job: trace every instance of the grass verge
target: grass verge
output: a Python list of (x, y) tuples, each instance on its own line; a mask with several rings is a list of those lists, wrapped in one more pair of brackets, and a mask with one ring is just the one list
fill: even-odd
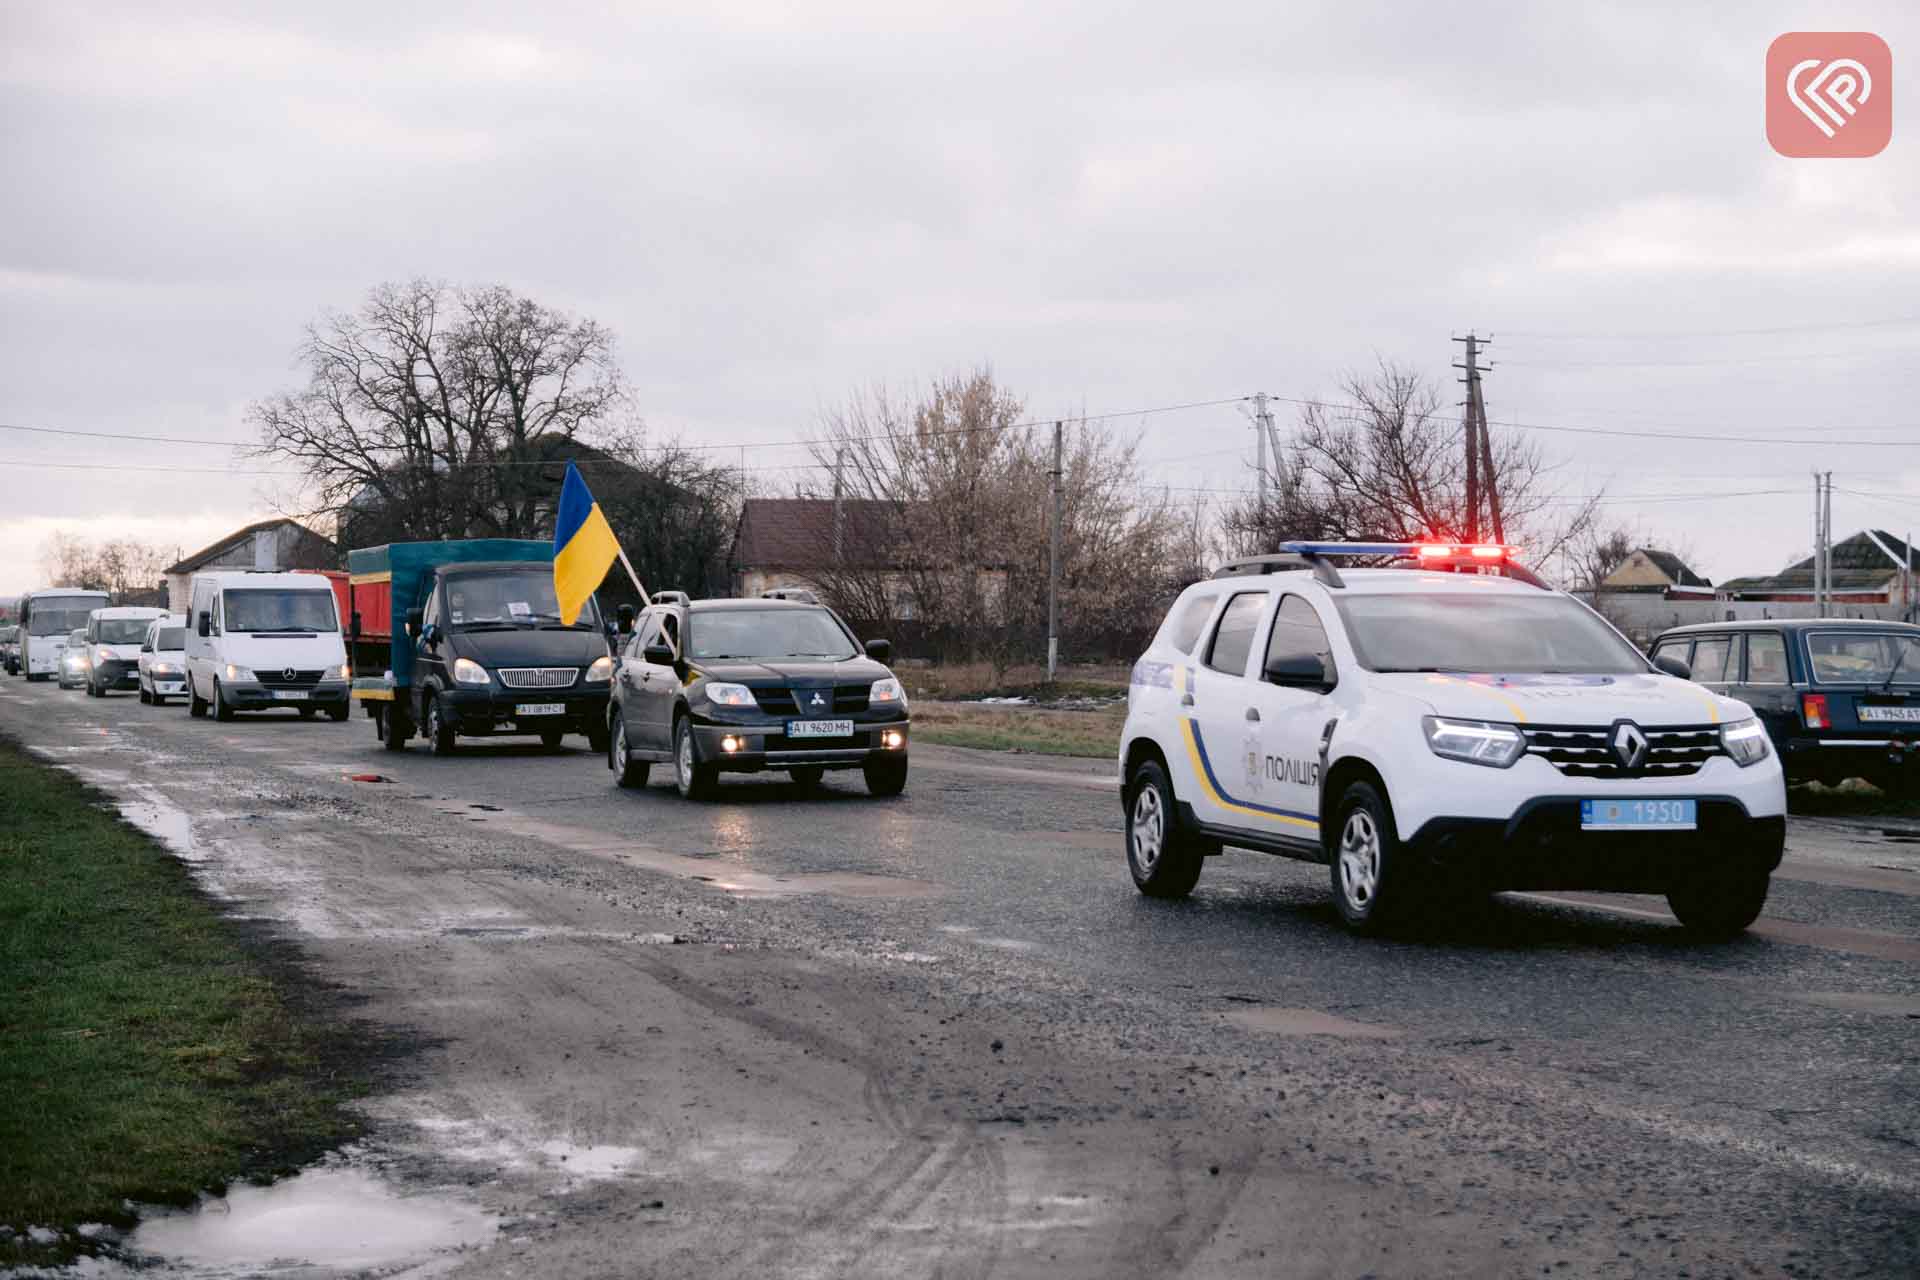
[[(0, 740), (0, 1225), (0, 1265), (59, 1262), (90, 1247), (70, 1229), (87, 1222), (128, 1223), (125, 1202), (185, 1203), (236, 1178), (263, 1176), (296, 1168), (357, 1131), (342, 1103), (367, 1088), (360, 1064), (371, 1059), (322, 1003), (327, 998), (199, 891), (178, 859), (108, 809), (92, 789)], [(57, 1241), (28, 1236), (32, 1226), (60, 1231)]]
[(993, 706), (974, 703), (914, 702), (912, 708), (914, 741), (932, 744), (1064, 756), (1114, 758), (1126, 712), (1124, 705), (1088, 711)]

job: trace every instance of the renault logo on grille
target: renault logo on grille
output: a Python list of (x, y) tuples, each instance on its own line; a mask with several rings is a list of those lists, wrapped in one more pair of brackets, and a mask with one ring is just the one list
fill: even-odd
[(1645, 733), (1633, 722), (1623, 721), (1616, 724), (1611, 737), (1612, 749), (1620, 764), (1629, 771), (1638, 770), (1644, 763), (1648, 753), (1649, 743)]

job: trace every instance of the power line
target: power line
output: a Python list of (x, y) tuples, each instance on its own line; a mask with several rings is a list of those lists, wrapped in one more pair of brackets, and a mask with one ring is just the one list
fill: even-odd
[(1699, 337), (1727, 337), (1770, 336), (1812, 332), (1842, 331), (1920, 325), (1920, 314), (1870, 320), (1722, 330), (1639, 330), (1627, 332), (1585, 332), (1538, 330), (1507, 330), (1510, 337), (1523, 337), (1555, 341), (1662, 341)]

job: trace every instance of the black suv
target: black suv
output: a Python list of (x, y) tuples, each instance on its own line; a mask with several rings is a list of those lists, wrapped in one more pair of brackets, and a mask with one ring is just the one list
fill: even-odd
[(785, 770), (801, 788), (817, 786), (826, 770), (860, 768), (873, 795), (898, 795), (908, 777), (908, 711), (904, 688), (885, 665), (891, 647), (883, 639), (861, 644), (835, 613), (817, 604), (771, 598), (688, 600), (663, 596), (639, 616), (618, 657), (608, 718), (608, 762), (621, 786), (644, 786), (653, 762), (671, 763), (677, 790), (694, 799), (711, 793), (721, 771)]
[(1920, 753), (1920, 626), (1895, 622), (1828, 618), (1700, 624), (1662, 632), (1650, 650), (1654, 659), (1676, 659), (1689, 665), (1692, 680), (1747, 703), (1766, 726), (1789, 780), (1835, 782), (1858, 776), (1889, 792), (1913, 786)]

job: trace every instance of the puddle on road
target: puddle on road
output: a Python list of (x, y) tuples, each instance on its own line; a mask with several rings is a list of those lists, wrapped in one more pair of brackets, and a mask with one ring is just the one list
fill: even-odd
[(210, 1276), (246, 1276), (284, 1272), (298, 1275), (316, 1267), (361, 1270), (420, 1262), (436, 1254), (486, 1245), (498, 1227), (494, 1217), (452, 1196), (427, 1194), (403, 1196), (368, 1171), (350, 1168), (313, 1169), (271, 1186), (234, 1188), (225, 1198), (210, 1199), (192, 1211), (162, 1214), (142, 1221), (127, 1241), (132, 1253), (195, 1266)]
[(1326, 1036), (1357, 1039), (1394, 1039), (1402, 1034), (1398, 1029), (1376, 1024), (1361, 1023), (1316, 1010), (1265, 1006), (1227, 1012), (1228, 1020), (1249, 1030), (1291, 1036)]

